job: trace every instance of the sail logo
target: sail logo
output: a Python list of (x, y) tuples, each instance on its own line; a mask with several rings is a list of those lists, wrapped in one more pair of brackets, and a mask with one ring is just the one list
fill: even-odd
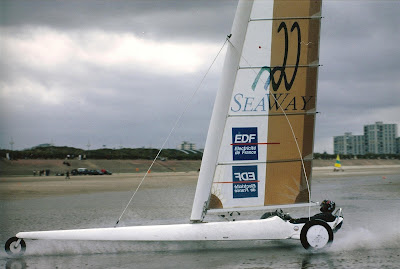
[[(252, 85), (252, 90), (254, 91), (261, 76), (267, 70), (270, 74), (264, 86), (264, 89), (267, 90), (271, 81), (272, 84), (272, 90), (277, 91), (281, 84), (282, 80), (284, 80), (286, 90), (290, 91), (295, 79), (297, 72), (299, 64), (301, 47), (301, 33), (299, 24), (295, 21), (292, 25), (291, 30), (292, 33), (296, 28), (297, 32), (297, 55), (296, 62), (292, 76), (289, 83), (287, 77), (285, 70), (286, 70), (286, 66), (289, 48), (288, 29), (285, 22), (281, 22), (278, 28), (278, 34), (284, 28), (285, 42), (285, 49), (282, 66), (277, 66), (273, 68), (266, 66), (262, 67), (255, 79)], [(280, 74), (278, 81), (276, 81), (274, 76), (279, 70)]]
[[(293, 85), (296, 78), (300, 60), (301, 50), (301, 33), (299, 24), (295, 20), (291, 27), (286, 25), (286, 22), (281, 22), (276, 33), (284, 35), (284, 49), (282, 65), (273, 67), (267, 66), (262, 67), (256, 76), (250, 88), (235, 94), (232, 99), (231, 104), (230, 111), (234, 113), (257, 113), (273, 111), (274, 112), (283, 110), (286, 112), (306, 111), (315, 107), (315, 100), (314, 96), (308, 95), (298, 95), (291, 91)], [(260, 80), (264, 83), (264, 88), (266, 92), (271, 84), (272, 91), (264, 94), (254, 93)], [(298, 50), (293, 52), (296, 56), (296, 63), (292, 66), (287, 63), (289, 51)], [(260, 77), (267, 71), (268, 77), (265, 83)], [(286, 67), (290, 67), (293, 71), (291, 76), (287, 74)], [(282, 83), (286, 92), (277, 92)], [(289, 44), (297, 44), (297, 48), (291, 48)], [(296, 43), (291, 41), (296, 39)]]
[(258, 184), (257, 165), (251, 166), (232, 166), (233, 184), (233, 198), (247, 198), (258, 197)]
[(246, 96), (241, 93), (239, 93), (233, 96), (234, 103), (230, 109), (233, 112), (257, 112), (276, 111), (280, 111), (281, 108), (285, 111), (307, 110), (311, 108), (310, 106), (314, 104), (313, 100), (315, 96), (293, 96), (289, 93), (285, 93), (265, 94), (265, 96), (259, 97), (250, 96)]
[(232, 152), (234, 161), (243, 160), (258, 160), (258, 134), (257, 127), (248, 127), (244, 128), (232, 128)]

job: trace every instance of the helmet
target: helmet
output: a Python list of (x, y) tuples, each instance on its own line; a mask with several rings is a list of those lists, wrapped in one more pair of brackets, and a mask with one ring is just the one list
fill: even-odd
[(335, 202), (334, 202), (330, 200), (325, 200), (321, 202), (321, 204), (320, 211), (324, 213), (328, 213), (326, 212), (332, 213), (335, 209)]

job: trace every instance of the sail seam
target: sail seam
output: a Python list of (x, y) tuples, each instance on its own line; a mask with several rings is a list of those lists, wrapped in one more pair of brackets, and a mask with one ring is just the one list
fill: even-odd
[(282, 20), (304, 20), (321, 19), (324, 17), (320, 16), (311, 16), (309, 17), (288, 17), (270, 18), (250, 18), (249, 22), (265, 21)]
[[(294, 65), (276, 66), (270, 66), (270, 68), (281, 67), (289, 68), (306, 67), (319, 67), (323, 65), (317, 64), (311, 64), (309, 65), (296, 65), (298, 66)], [(243, 67), (239, 66), (239, 69), (259, 69), (264, 67), (266, 66), (253, 66)]]
[(213, 184), (231, 184), (240, 183), (244, 184), (251, 183), (257, 183), (261, 181), (259, 180), (254, 180), (250, 181), (214, 181)]
[[(285, 114), (281, 113), (276, 113), (272, 114), (251, 114), (233, 115), (229, 114), (228, 117), (240, 117), (257, 116), (261, 117), (270, 116), (285, 116)], [(300, 112), (298, 113), (286, 113), (286, 116), (306, 115), (314, 115), (318, 113), (319, 112)]]
[(242, 164), (259, 164), (276, 163), (291, 162), (306, 161), (311, 161), (314, 159), (312, 158), (305, 158), (301, 159), (295, 159), (281, 160), (263, 161), (259, 161), (253, 162), (255, 161), (249, 162), (239, 162), (237, 161), (233, 162), (218, 162), (217, 165), (225, 165)]

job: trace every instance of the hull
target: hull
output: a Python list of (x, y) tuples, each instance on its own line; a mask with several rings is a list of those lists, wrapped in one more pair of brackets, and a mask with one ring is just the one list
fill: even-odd
[(299, 239), (300, 232), (303, 224), (295, 225), (285, 221), (278, 217), (273, 217), (268, 219), (256, 220), (249, 220), (230, 222), (216, 222), (208, 223), (186, 224), (164, 225), (141, 226), (110, 228), (82, 229), (50, 231), (20, 232), (15, 236), (22, 239), (66, 240), (95, 240), (106, 241), (110, 240), (115, 241), (197, 241), (242, 240), (286, 239), (290, 238)]

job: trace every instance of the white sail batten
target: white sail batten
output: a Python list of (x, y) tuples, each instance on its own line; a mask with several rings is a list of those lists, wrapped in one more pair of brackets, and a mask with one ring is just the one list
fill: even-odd
[[(312, 158), (305, 158), (301, 159), (296, 159), (280, 161), (248, 161), (224, 162), (220, 162), (216, 164), (219, 165), (226, 165), (243, 164), (260, 164), (275, 163), (280, 162), (278, 163), (285, 162), (298, 162), (302, 160), (305, 161), (312, 161)], [(213, 183), (217, 183), (219, 182), (215, 182)]]
[(265, 211), (278, 209), (297, 208), (306, 207), (319, 206), (319, 202), (311, 202), (309, 203), (290, 204), (284, 205), (276, 205), (270, 206), (252, 207), (241, 208), (229, 209), (211, 209), (207, 210), (207, 214), (210, 214), (219, 215), (223, 213), (239, 211), (241, 212), (250, 211)]

